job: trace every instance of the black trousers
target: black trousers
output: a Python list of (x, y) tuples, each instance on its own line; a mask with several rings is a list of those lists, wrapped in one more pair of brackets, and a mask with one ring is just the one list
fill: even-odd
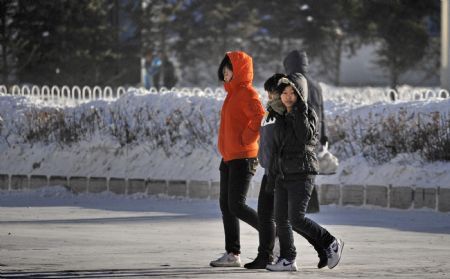
[(275, 217), (278, 235), (280, 240), (280, 257), (288, 260), (292, 260), (296, 258), (296, 249), (294, 245), (294, 241), (292, 229), (304, 236), (309, 242), (315, 244), (315, 248), (324, 249), (328, 247), (333, 242), (334, 238), (328, 231), (312, 220), (306, 217), (305, 214), (311, 195), (314, 185), (314, 179), (307, 178), (291, 181), (280, 181), (275, 190)]
[[(268, 257), (273, 256), (273, 251), (276, 234), (275, 218), (274, 209), (274, 192), (265, 191), (265, 187), (267, 183), (267, 175), (264, 175), (262, 179), (258, 200), (259, 239), (258, 254), (264, 257)], [(306, 239), (314, 248), (318, 253), (320, 255), (325, 253), (324, 249), (319, 245), (311, 238), (300, 230), (294, 230)], [(287, 226), (289, 230), (292, 230), (291, 226)], [(292, 232), (289, 233), (292, 235)]]
[(246, 205), (246, 198), (249, 188), (251, 179), (256, 172), (257, 160), (256, 158), (247, 158), (243, 159), (237, 159), (226, 162), (222, 161), (220, 165), (220, 206), (222, 214), (225, 236), (225, 250), (230, 253), (240, 254), (240, 232), (239, 219), (245, 222), (256, 229), (258, 229), (258, 218), (255, 210)]
[(264, 257), (268, 257), (273, 256), (274, 243), (276, 235), (276, 231), (274, 213), (274, 193), (266, 191), (265, 187), (267, 183), (267, 175), (264, 175), (262, 179), (260, 190), (258, 198), (258, 208), (257, 206), (258, 219), (259, 229), (258, 227), (259, 235), (259, 241), (258, 254)]

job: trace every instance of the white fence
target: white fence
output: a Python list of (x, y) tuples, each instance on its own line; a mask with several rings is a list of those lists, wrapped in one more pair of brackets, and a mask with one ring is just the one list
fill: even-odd
[(96, 86), (92, 87), (88, 86), (79, 87), (81, 86), (43, 86), (15, 85), (8, 87), (4, 85), (0, 85), (0, 94), (6, 94), (16, 96), (25, 96), (38, 98), (47, 101), (62, 101), (85, 102), (96, 100), (113, 100), (119, 98), (128, 92), (138, 92), (142, 94), (163, 94), (172, 93), (196, 96), (212, 96), (225, 93), (223, 88), (189, 88), (185, 87), (181, 88), (170, 88), (163, 87), (159, 89), (155, 88), (146, 89), (142, 87), (121, 87), (113, 88), (108, 86), (104, 87)]
[[(25, 96), (37, 98), (44, 101), (62, 102), (66, 104), (68, 102), (78, 103), (96, 100), (114, 100), (131, 91), (143, 94), (164, 94), (171, 93), (192, 96), (224, 96), (224, 89), (220, 87), (214, 88), (200, 88), (196, 87), (168, 88), (163, 87), (159, 89), (154, 88), (146, 89), (142, 87), (121, 87), (113, 88), (108, 86), (104, 87), (96, 86), (92, 87), (88, 86), (46, 86), (15, 85), (8, 87), (4, 85), (0, 85), (0, 94), (7, 94), (15, 96)], [(337, 87), (332, 89), (332, 95), (336, 96), (340, 95), (351, 102), (360, 99), (369, 99), (372, 101), (390, 101), (403, 100), (407, 101), (431, 99), (450, 98), (449, 92), (444, 89), (437, 89), (433, 90), (429, 89), (410, 88), (397, 90), (382, 88), (376, 88), (368, 93), (355, 88), (345, 92), (340, 92), (346, 90)], [(264, 92), (264, 88), (257, 88), (260, 93)], [(325, 94), (324, 99), (328, 98)]]
[(444, 98), (449, 98), (450, 95), (448, 91), (444, 89), (433, 90), (429, 89), (423, 90), (418, 89), (414, 89), (406, 91), (400, 91), (402, 90), (397, 91), (393, 89), (388, 89), (390, 90), (385, 91), (385, 96), (392, 100), (419, 100), (432, 99), (441, 98), (446, 99)]

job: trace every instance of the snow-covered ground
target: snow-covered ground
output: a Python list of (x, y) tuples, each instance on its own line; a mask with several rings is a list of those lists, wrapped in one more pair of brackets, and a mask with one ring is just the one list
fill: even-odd
[[(117, 100), (93, 101), (77, 105), (65, 106), (47, 102), (32, 97), (0, 96), (0, 174), (34, 174), (76, 176), (97, 176), (137, 178), (218, 180), (220, 156), (216, 147), (220, 108), (225, 94), (212, 94), (185, 92), (158, 94), (141, 94), (137, 92), (130, 92)], [(450, 99), (435, 98), (421, 99), (429, 89), (401, 87), (398, 101), (391, 103), (387, 88), (337, 88), (323, 84), (327, 120), (331, 120), (329, 125), (334, 125), (336, 117), (344, 119), (342, 127), (352, 126), (349, 119), (358, 118), (363, 124), (393, 114), (406, 112), (413, 117), (409, 120), (412, 124), (417, 115), (429, 115), (436, 112), (448, 116), (450, 112)], [(426, 187), (450, 187), (450, 162), (441, 161), (431, 162), (422, 158), (419, 153), (401, 153), (382, 163), (375, 163), (358, 151), (353, 154), (340, 154), (340, 164), (337, 174), (328, 176), (318, 176), (318, 183), (370, 184), (387, 185), (414, 185)], [(331, 150), (336, 153), (343, 144), (335, 143)], [(260, 181), (263, 171), (259, 168), (255, 180)], [(262, 94), (261, 99), (265, 103), (267, 98)]]

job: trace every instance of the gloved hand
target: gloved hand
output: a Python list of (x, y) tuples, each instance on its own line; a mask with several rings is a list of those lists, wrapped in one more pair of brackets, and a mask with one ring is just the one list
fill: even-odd
[(292, 111), (288, 113), (285, 114), (286, 121), (291, 122), (295, 122), (296, 116), (298, 109), (297, 107), (293, 107)]

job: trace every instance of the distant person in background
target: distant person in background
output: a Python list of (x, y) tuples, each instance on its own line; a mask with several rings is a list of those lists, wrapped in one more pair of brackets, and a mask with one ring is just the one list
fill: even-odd
[(161, 59), (157, 56), (153, 54), (154, 53), (150, 50), (149, 49), (146, 53), (145, 58), (145, 65), (144, 86), (146, 89), (150, 89), (152, 87), (158, 87), (159, 74), (162, 63)]
[(225, 253), (219, 258), (210, 262), (212, 267), (241, 267), (240, 253), (241, 255), (239, 219), (258, 230), (258, 217), (256, 211), (246, 205), (246, 198), (250, 185), (251, 179), (255, 174), (257, 166), (258, 143), (260, 123), (264, 115), (264, 109), (261, 103), (257, 92), (252, 85), (253, 77), (253, 65), (252, 58), (247, 54), (241, 51), (227, 52), (218, 69), (218, 77), (224, 84), (227, 95), (223, 103), (220, 119), (220, 126), (218, 140), (218, 148), (222, 157), (220, 165), (220, 207), (222, 214), (225, 236)]
[(162, 86), (163, 86), (169, 89), (175, 86), (178, 81), (174, 65), (173, 64), (168, 58), (165, 54), (162, 60), (162, 66), (163, 82)]
[[(305, 77), (307, 81), (308, 91), (308, 105), (312, 107), (316, 113), (318, 117), (317, 130), (319, 133), (319, 141), (323, 147), (328, 141), (326, 130), (326, 122), (324, 112), (324, 107), (322, 90), (319, 84), (309, 77), (308, 72), (308, 64), (309, 66), (307, 55), (305, 51), (293, 50), (286, 56), (283, 62), (286, 74), (300, 73)], [(319, 205), (317, 191), (315, 186), (314, 188), (308, 209), (309, 213), (319, 211)]]

